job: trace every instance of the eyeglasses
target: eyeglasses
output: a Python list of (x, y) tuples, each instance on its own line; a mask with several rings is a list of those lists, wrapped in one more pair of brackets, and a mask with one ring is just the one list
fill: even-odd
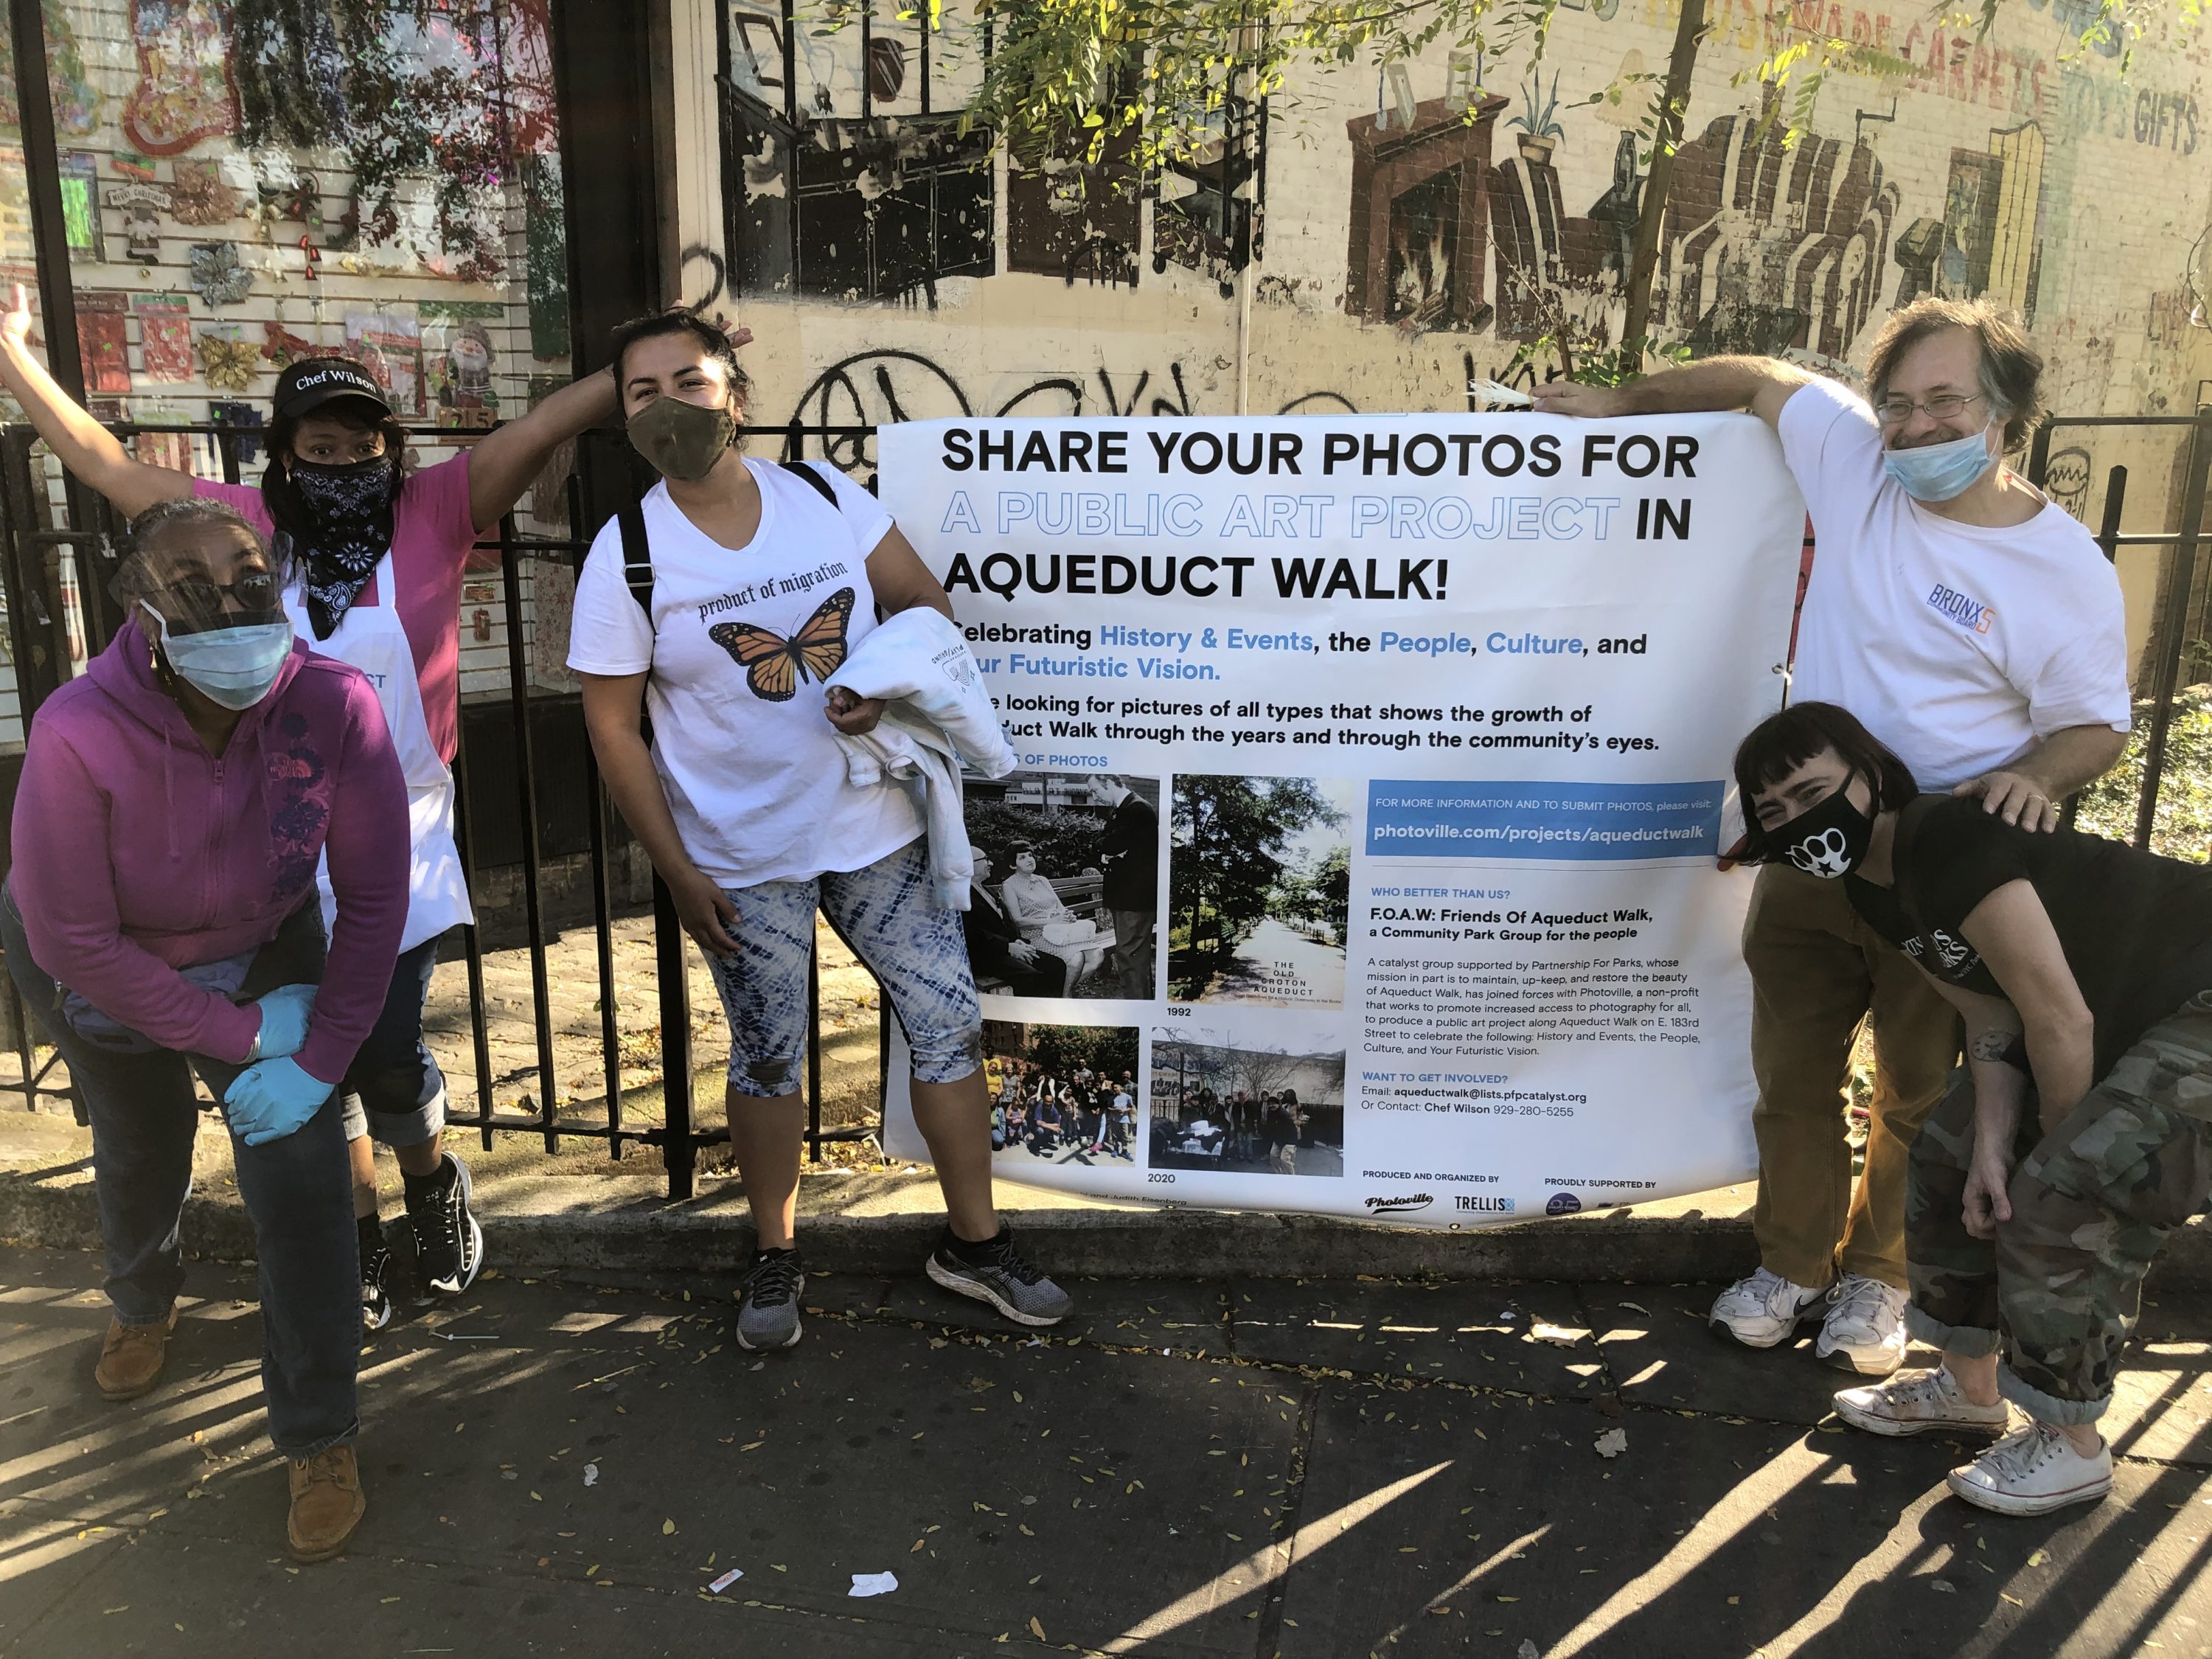
[(1962, 413), (1970, 404), (1982, 400), (1984, 394), (1966, 395), (1946, 392), (1917, 403), (1901, 397), (1887, 398), (1875, 407), (1878, 416), (1883, 425), (1899, 425), (1910, 419), (1916, 410), (1923, 411), (1933, 419), (1940, 421), (1951, 419)]
[(219, 584), (202, 574), (184, 574), (147, 597), (147, 602), (178, 632), (193, 632), (273, 618), (281, 608), (281, 589), (276, 574), (267, 570), (248, 570), (228, 584)]

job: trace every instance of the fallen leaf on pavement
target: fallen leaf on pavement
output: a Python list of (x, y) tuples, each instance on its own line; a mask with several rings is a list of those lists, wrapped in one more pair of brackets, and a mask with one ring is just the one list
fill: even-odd
[(1624, 1429), (1615, 1428), (1602, 1432), (1594, 1443), (1594, 1449), (1600, 1456), (1609, 1459), (1619, 1455), (1627, 1449), (1627, 1437)]

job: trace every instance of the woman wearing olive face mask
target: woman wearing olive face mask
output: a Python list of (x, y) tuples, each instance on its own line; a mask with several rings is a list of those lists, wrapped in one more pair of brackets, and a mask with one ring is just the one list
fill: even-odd
[[(796, 1343), (800, 1267), (793, 1231), (804, 1110), (798, 1063), (805, 1041), (809, 959), (819, 908), (878, 977), (911, 1050), (915, 1117), (933, 1152), (950, 1224), (925, 1267), (934, 1281), (1031, 1326), (1056, 1323), (1070, 1299), (1020, 1255), (994, 1209), (981, 1018), (961, 913), (936, 906), (920, 813), (901, 789), (852, 785), (836, 734), (868, 732), (882, 708), (821, 687), (884, 615), (925, 605), (951, 615), (944, 591), (872, 496), (832, 468), (750, 462), (738, 448), (749, 386), (728, 337), (696, 313), (678, 310), (625, 326), (613, 344), (631, 441), (665, 476), (636, 509), (603, 528), (578, 579), (568, 664), (582, 676), (585, 717), (608, 791), (670, 890), (684, 927), (708, 957), (731, 1028), (728, 1124), (759, 1242), (741, 1297), (736, 1336), (748, 1350)], [(640, 731), (649, 703), (652, 744)]]
[(362, 1268), (362, 1319), (374, 1329), (392, 1314), (370, 1136), (391, 1146), (400, 1166), (424, 1282), (434, 1293), (456, 1294), (473, 1279), (483, 1258), (465, 1164), (441, 1147), (445, 1079), (422, 1037), (422, 1018), (441, 933), (471, 916), (454, 834), (452, 764), (458, 746), (459, 621), (462, 575), (480, 534), (493, 531), (561, 443), (614, 413), (612, 376), (599, 373), (562, 390), (444, 463), (410, 473), (404, 465), (405, 434), (376, 383), (359, 364), (337, 357), (301, 360), (284, 369), (273, 391), (268, 465), (259, 485), (228, 486), (140, 462), (59, 389), (25, 347), (32, 318), (19, 284), (12, 309), (0, 315), (0, 377), (66, 466), (128, 514), (191, 494), (226, 501), (273, 541), (293, 568), (284, 610), (310, 649), (361, 667), (377, 690), (408, 781), (413, 837), (410, 919), (383, 1012), (364, 1048), (362, 1089), (346, 1103)]
[(2112, 1485), (2111, 1455), (2094, 1425), (2109, 1404), (2117, 1359), (2136, 1317), (2142, 1280), (2168, 1233), (2200, 1209), (2212, 1184), (2212, 871), (2066, 830), (2047, 834), (2006, 824), (1970, 799), (1917, 795), (1911, 772), (1842, 708), (1818, 702), (1795, 705), (1756, 727), (1736, 754), (1735, 777), (1751, 822), (1750, 861), (1785, 859), (1811, 876), (1840, 880), (1861, 923), (1907, 955), (1966, 1019), (1967, 1061), (1911, 1145), (1906, 1207), (1910, 1334), (1943, 1350), (1942, 1365), (1838, 1394), (1838, 1416), (1879, 1435), (2003, 1431), (2009, 1400), (2032, 1423), (1949, 1476), (1953, 1492), (1983, 1509), (2030, 1516), (2101, 1498)]
[[(185, 499), (152, 507), (134, 524), (117, 591), (129, 619), (84, 673), (49, 696), (33, 719), (13, 815), (13, 866), (0, 894), (0, 950), (27, 1007), (58, 1047), (88, 1115), (112, 1321), (93, 1376), (107, 1400), (132, 1400), (158, 1386), (185, 1271), (179, 1243), (198, 1116), (195, 1071), (221, 1099), (259, 1266), (269, 1434), (291, 1467), (290, 1549), (314, 1560), (341, 1550), (364, 1510), (356, 1462), (356, 1251), (340, 1100), (384, 1000), (406, 915), (408, 828), (404, 781), (374, 690), (361, 672), (295, 643), (281, 605), (282, 573), (251, 525), (221, 504)], [(316, 871), (325, 861), (336, 900), (327, 963)]]

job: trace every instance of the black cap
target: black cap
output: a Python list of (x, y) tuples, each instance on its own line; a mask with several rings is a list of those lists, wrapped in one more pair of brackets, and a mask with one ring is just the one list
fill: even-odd
[(362, 367), (347, 360), (328, 357), (298, 360), (281, 373), (272, 398), (274, 411), (280, 417), (298, 418), (337, 398), (363, 398), (374, 404), (383, 416), (392, 413), (381, 386)]

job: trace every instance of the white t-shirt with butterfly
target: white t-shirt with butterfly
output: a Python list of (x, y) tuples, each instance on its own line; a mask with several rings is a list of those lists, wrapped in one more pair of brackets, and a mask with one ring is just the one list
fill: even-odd
[(900, 789), (851, 786), (836, 732), (823, 714), (823, 683), (877, 622), (865, 561), (893, 524), (876, 499), (829, 464), (813, 467), (836, 491), (837, 507), (781, 466), (747, 459), (763, 499), (761, 525), (744, 549), (728, 550), (698, 531), (659, 483), (643, 498), (642, 514), (654, 570), (651, 625), (626, 582), (619, 520), (611, 519), (596, 537), (578, 578), (567, 664), (575, 672), (617, 677), (651, 670), (646, 692), (656, 766), (685, 850), (702, 872), (726, 889), (862, 868), (917, 838), (924, 828), (912, 801)]

